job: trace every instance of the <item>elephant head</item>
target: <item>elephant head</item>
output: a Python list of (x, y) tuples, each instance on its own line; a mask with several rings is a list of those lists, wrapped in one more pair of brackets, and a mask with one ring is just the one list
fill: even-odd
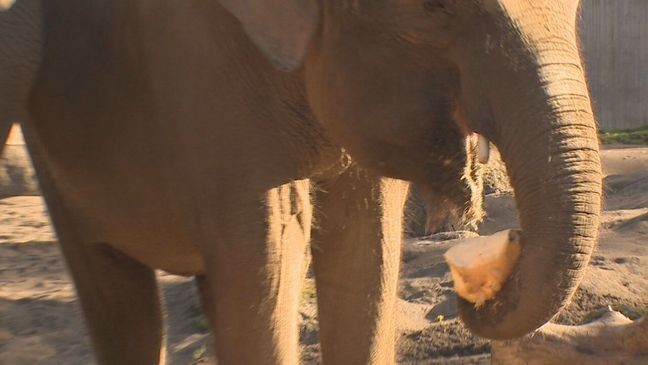
[(578, 47), (576, 30), (577, 0), (358, 0), (350, 1), (284, 0), (221, 0), (222, 4), (239, 19), (247, 34), (271, 62), (283, 70), (302, 73), (313, 112), (335, 142), (344, 147), (358, 163), (387, 176), (409, 180), (431, 189), (450, 183), (436, 175), (463, 148), (458, 141), (475, 132), (497, 145), (509, 172), (520, 215), (523, 252), (514, 272), (497, 297), (478, 309), (460, 299), (460, 313), (464, 322), (475, 334), (494, 339), (517, 337), (538, 327), (555, 315), (573, 294), (597, 240), (601, 194), (601, 173), (597, 132)]

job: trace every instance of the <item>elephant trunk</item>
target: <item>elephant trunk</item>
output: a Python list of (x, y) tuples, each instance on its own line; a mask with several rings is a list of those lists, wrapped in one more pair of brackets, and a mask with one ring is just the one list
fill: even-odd
[(464, 323), (476, 334), (493, 339), (506, 339), (521, 336), (537, 328), (552, 318), (569, 301), (579, 282), (597, 241), (602, 189), (598, 136), (579, 55), (574, 46), (563, 49), (538, 50), (532, 55), (535, 62), (525, 70), (515, 70), (516, 81), (488, 93), (496, 125), (489, 138), (497, 145), (506, 164), (518, 207), (522, 232), (522, 253), (516, 268), (496, 298), (476, 310), (471, 303), (460, 300), (459, 311)]

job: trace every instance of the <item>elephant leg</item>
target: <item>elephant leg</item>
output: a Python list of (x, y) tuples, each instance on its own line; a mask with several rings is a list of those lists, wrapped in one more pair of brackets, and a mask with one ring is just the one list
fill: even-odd
[(308, 180), (286, 184), (269, 190), (263, 198), (249, 199), (249, 193), (238, 199), (228, 197), (232, 202), (220, 202), (218, 210), (228, 213), (215, 216), (212, 209), (207, 209), (202, 217), (200, 230), (204, 244), (206, 275), (207, 288), (201, 289), (204, 305), (213, 330), (219, 364), (296, 364), (298, 360), (298, 308), (306, 245), (310, 235), (310, 220), (311, 212)]
[(11, 129), (12, 125), (13, 124), (9, 121), (0, 119), (0, 157), (1, 157)]
[[(206, 276), (202, 275), (195, 276), (195, 282), (203, 311), (207, 317), (213, 313), (207, 309), (213, 308), (214, 302), (213, 298), (211, 296), (208, 282)], [(209, 319), (210, 325), (215, 321), (213, 319)]]
[[(93, 344), (98, 363), (102, 365), (120, 364), (129, 365), (156, 365), (165, 363), (165, 346), (161, 304), (154, 271), (105, 244), (84, 242), (74, 234), (75, 223), (62, 213), (62, 206), (48, 203), (50, 214), (56, 226), (59, 239), (67, 265), (73, 279)], [(48, 202), (52, 199), (51, 194), (47, 194)]]
[(43, 32), (41, 21), (41, 0), (20, 0), (6, 11), (0, 11), (0, 147), (0, 156), (13, 123), (23, 122), (29, 117), (25, 109), (32, 88), (40, 67)]
[[(66, 206), (65, 202), (60, 196), (41, 158), (42, 154), (36, 143), (30, 143), (30, 152), (48, 208), (52, 220), (69, 270), (73, 279), (93, 344), (98, 363), (102, 365), (122, 364), (127, 365), (156, 365), (165, 363), (165, 344), (161, 305), (154, 271), (105, 244), (84, 241), (77, 233), (78, 222)], [(25, 129), (28, 141), (34, 139), (28, 124)]]
[[(61, 206), (48, 204), (51, 216), (54, 222), (66, 262), (74, 282), (99, 364), (150, 365), (165, 364), (164, 332), (161, 306), (155, 274), (153, 270), (112, 248), (108, 244), (83, 242), (74, 232), (75, 223), (61, 214)], [(48, 201), (53, 197), (47, 195)]]
[(65, 258), (72, 275), (90, 333), (97, 358), (99, 364), (109, 364), (156, 365), (165, 363), (164, 332), (160, 299), (154, 271), (105, 244), (89, 244), (71, 239), (66, 232), (67, 227), (59, 230)]
[(407, 193), (407, 184), (401, 181), (373, 176), (367, 172), (351, 168), (338, 178), (322, 183), (316, 197), (319, 214), (316, 218), (318, 229), (313, 232), (313, 241), (311, 245), (317, 290), (322, 357), (325, 364), (392, 364), (395, 360), (395, 327), (394, 312), (400, 261), (403, 209)]

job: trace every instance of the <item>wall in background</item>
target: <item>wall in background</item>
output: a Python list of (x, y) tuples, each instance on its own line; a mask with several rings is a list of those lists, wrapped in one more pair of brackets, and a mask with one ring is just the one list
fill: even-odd
[(580, 26), (581, 48), (583, 52), (594, 106), (601, 129), (630, 129), (648, 125), (648, 0), (581, 0)]

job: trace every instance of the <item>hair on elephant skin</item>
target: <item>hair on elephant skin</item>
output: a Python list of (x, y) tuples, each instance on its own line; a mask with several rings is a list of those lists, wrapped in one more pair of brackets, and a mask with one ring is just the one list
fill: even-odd
[[(221, 364), (294, 364), (298, 358), (297, 310), (307, 248), (312, 252), (323, 363), (381, 364), (394, 362), (396, 297), (403, 215), (409, 181), (421, 191), (431, 194), (426, 206), (441, 209), (435, 200), (446, 199), (474, 220), (479, 218), (477, 176), (467, 170), (469, 139), (477, 137), (480, 146), (497, 145), (508, 171), (520, 216), (522, 253), (515, 270), (496, 297), (477, 308), (459, 298), (460, 319), (476, 334), (493, 339), (513, 338), (534, 330), (554, 316), (571, 297), (597, 241), (601, 193), (601, 173), (597, 132), (579, 52), (576, 28), (577, 0), (405, 0), (383, 1), (254, 0), (222, 1), (76, 0), (42, 1), (20, 0), (7, 12), (0, 13), (0, 42), (22, 39), (30, 47), (0, 49), (0, 70), (13, 70), (10, 79), (0, 74), (0, 132), (8, 131), (12, 117), (20, 119), (44, 196), (81, 304), (99, 364), (158, 364), (164, 362), (164, 324), (154, 269), (196, 277)], [(319, 227), (311, 231), (313, 217)]]

